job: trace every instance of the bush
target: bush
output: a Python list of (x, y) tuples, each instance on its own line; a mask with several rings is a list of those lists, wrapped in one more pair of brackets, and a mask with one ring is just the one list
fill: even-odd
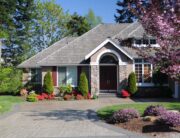
[(124, 98), (126, 98), (130, 96), (129, 92), (123, 89), (121, 92), (121, 96)]
[(44, 83), (43, 87), (44, 91), (48, 93), (48, 94), (52, 94), (54, 90), (52, 77), (50, 72), (48, 71), (44, 77)]
[(71, 94), (72, 92), (72, 88), (71, 84), (67, 84), (69, 85), (62, 85), (59, 87), (60, 93), (66, 93)]
[(16, 95), (20, 94), (20, 90), (22, 87), (22, 72), (19, 70), (12, 67), (0, 67), (0, 94), (5, 94)]
[(157, 121), (157, 123), (170, 126), (173, 127), (175, 127), (180, 126), (180, 113), (168, 112), (167, 112), (162, 115), (161, 116)]
[(89, 90), (88, 85), (88, 81), (85, 73), (83, 71), (80, 76), (80, 80), (79, 84), (78, 89), (82, 94), (85, 98), (88, 94)]
[(161, 86), (166, 83), (167, 83), (168, 77), (166, 74), (159, 72), (161, 71), (155, 71), (157, 72), (153, 72), (153, 75), (152, 80), (155, 85), (157, 85)]
[(34, 102), (38, 101), (37, 95), (33, 92), (31, 93), (27, 96), (27, 101), (30, 102)]
[(132, 119), (137, 118), (140, 116), (138, 111), (134, 109), (122, 109), (118, 111), (113, 114), (109, 121), (111, 123), (122, 123), (127, 122)]
[(135, 94), (137, 91), (136, 80), (136, 76), (134, 72), (133, 72), (129, 74), (128, 81), (128, 90), (131, 94)]
[(73, 96), (69, 94), (65, 94), (63, 98), (65, 99), (63, 100), (71, 100)]
[(77, 100), (81, 100), (85, 98), (81, 95), (81, 94), (77, 94), (76, 99)]
[(154, 105), (156, 106), (150, 105), (152, 106), (148, 106), (145, 110), (143, 115), (146, 116), (159, 116), (163, 114), (167, 111), (164, 107), (159, 105)]

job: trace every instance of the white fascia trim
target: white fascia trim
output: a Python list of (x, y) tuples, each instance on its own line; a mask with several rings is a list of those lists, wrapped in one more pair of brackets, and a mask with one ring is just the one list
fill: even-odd
[(86, 60), (90, 57), (96, 52), (103, 47), (103, 46), (109, 42), (115, 47), (127, 56), (132, 60), (133, 60), (133, 56), (132, 58), (128, 53), (118, 46), (116, 45), (118, 44), (116, 44), (112, 41), (109, 39), (107, 39), (103, 42), (93, 50), (87, 55), (85, 56), (85, 60)]

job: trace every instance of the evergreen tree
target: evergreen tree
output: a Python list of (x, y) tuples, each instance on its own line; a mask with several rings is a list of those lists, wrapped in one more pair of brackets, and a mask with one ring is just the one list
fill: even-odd
[[(134, 15), (134, 12), (133, 14), (130, 7), (133, 7), (133, 10), (137, 11), (138, 12), (139, 12), (139, 8), (137, 4), (134, 0), (120, 0), (117, 2), (117, 6), (120, 8), (116, 9), (117, 13), (115, 16), (114, 14), (115, 20), (117, 23), (130, 23), (134, 22), (137, 18), (138, 17)], [(141, 0), (141, 2), (144, 8), (148, 7), (150, 2), (148, 1), (150, 0)]]
[(88, 23), (90, 24), (91, 28), (93, 28), (99, 24), (102, 23), (102, 18), (99, 16), (95, 16), (95, 15), (92, 9), (90, 9), (88, 13), (85, 17), (86, 17)]
[(82, 94), (82, 95), (86, 97), (88, 94), (89, 90), (88, 85), (88, 81), (85, 73), (83, 71), (80, 75), (80, 80), (79, 84), (78, 89)]
[(136, 76), (134, 72), (133, 72), (129, 74), (128, 81), (128, 89), (131, 94), (135, 94), (137, 91), (138, 90), (136, 84)]
[(51, 73), (48, 71), (44, 77), (44, 84), (43, 85), (44, 91), (48, 93), (48, 94), (52, 94), (54, 90), (53, 86), (53, 82)]
[[(28, 53), (31, 47), (29, 42), (31, 37), (32, 37), (32, 25), (34, 20), (32, 19), (35, 19), (36, 15), (34, 11), (35, 7), (34, 0), (14, 0), (15, 4), (14, 2), (15, 10), (9, 15), (11, 18), (11, 19), (9, 23), (13, 25), (7, 25), (7, 27), (1, 26), (7, 30), (7, 32), (8, 36), (5, 42), (5, 47), (3, 47), (2, 51), (2, 55), (6, 65), (16, 65), (18, 64), (28, 57), (29, 57)], [(9, 8), (8, 5), (3, 5), (7, 8)], [(11, 2), (11, 0), (6, 0), (9, 2)]]
[(80, 16), (76, 13), (74, 13), (71, 17), (71, 18), (67, 24), (66, 26), (68, 31), (67, 35), (76, 36), (80, 36), (91, 29), (90, 25), (87, 21), (85, 17)]

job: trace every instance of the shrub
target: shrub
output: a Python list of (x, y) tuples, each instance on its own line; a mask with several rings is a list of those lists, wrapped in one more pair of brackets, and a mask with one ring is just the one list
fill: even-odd
[(28, 91), (24, 88), (20, 90), (20, 95), (26, 97), (28, 95)]
[(113, 114), (109, 121), (111, 122), (109, 123), (122, 123), (127, 122), (132, 119), (137, 118), (140, 116), (138, 111), (134, 109), (122, 109), (118, 111)]
[(154, 105), (156, 106), (150, 105), (152, 106), (148, 106), (145, 110), (143, 115), (146, 116), (159, 116), (163, 114), (167, 111), (163, 106), (159, 105)]
[(34, 102), (38, 101), (37, 95), (33, 92), (31, 92), (27, 97), (27, 101), (30, 102)]
[(44, 79), (44, 86), (43, 84), (44, 91), (48, 93), (48, 94), (52, 94), (54, 90), (52, 77), (50, 72), (48, 71), (45, 76)]
[(121, 92), (121, 96), (125, 98), (130, 96), (129, 92), (123, 89)]
[(85, 73), (83, 71), (80, 76), (80, 80), (79, 84), (78, 89), (82, 94), (85, 98), (88, 94), (89, 90), (88, 85), (88, 81)]
[(130, 74), (128, 78), (128, 90), (131, 94), (135, 94), (137, 91), (136, 80), (136, 76), (134, 72), (130, 73)]
[(71, 84), (67, 84), (69, 85), (61, 85), (59, 89), (61, 91), (59, 92), (65, 94), (66, 93), (71, 94), (72, 92), (72, 88)]
[(175, 127), (180, 126), (180, 113), (171, 112), (167, 112), (162, 115), (161, 116), (157, 121), (157, 123), (170, 126), (173, 127)]
[(22, 72), (19, 70), (12, 67), (1, 67), (0, 70), (0, 94), (4, 94), (17, 95), (20, 93), (20, 89), (22, 88)]
[(161, 71), (155, 71), (157, 72), (153, 72), (153, 75), (152, 80), (155, 85), (157, 85), (161, 86), (166, 83), (167, 83), (168, 77), (166, 74), (159, 72)]
[(68, 94), (65, 94), (63, 98), (65, 99), (63, 100), (71, 100), (72, 99), (72, 95)]
[(76, 99), (77, 100), (81, 100), (85, 98), (81, 95), (81, 94), (77, 94)]

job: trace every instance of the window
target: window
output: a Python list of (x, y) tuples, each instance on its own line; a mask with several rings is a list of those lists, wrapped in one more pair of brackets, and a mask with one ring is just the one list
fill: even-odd
[(36, 83), (41, 83), (42, 76), (41, 75), (41, 69), (39, 68), (34, 68), (32, 69), (31, 70), (31, 82)]
[(143, 39), (143, 43), (144, 45), (148, 45), (149, 44), (149, 40), (147, 39)]
[(143, 38), (141, 39), (136, 39), (134, 40), (134, 44), (132, 44), (136, 47), (147, 47), (145, 46), (150, 45), (154, 47), (158, 47), (157, 42), (156, 44), (156, 39), (152, 38), (147, 39)]
[(77, 85), (77, 67), (69, 66), (71, 67), (59, 67), (58, 70), (58, 83), (59, 85), (66, 84), (70, 84), (74, 87), (78, 86)]
[(138, 45), (142, 44), (141, 41), (141, 39), (136, 39), (135, 42), (135, 44), (139, 44)]
[(154, 39), (150, 39), (150, 44), (156, 44), (156, 40)]
[(152, 65), (145, 60), (143, 59), (135, 59), (135, 72), (138, 84), (139, 83), (152, 83)]

